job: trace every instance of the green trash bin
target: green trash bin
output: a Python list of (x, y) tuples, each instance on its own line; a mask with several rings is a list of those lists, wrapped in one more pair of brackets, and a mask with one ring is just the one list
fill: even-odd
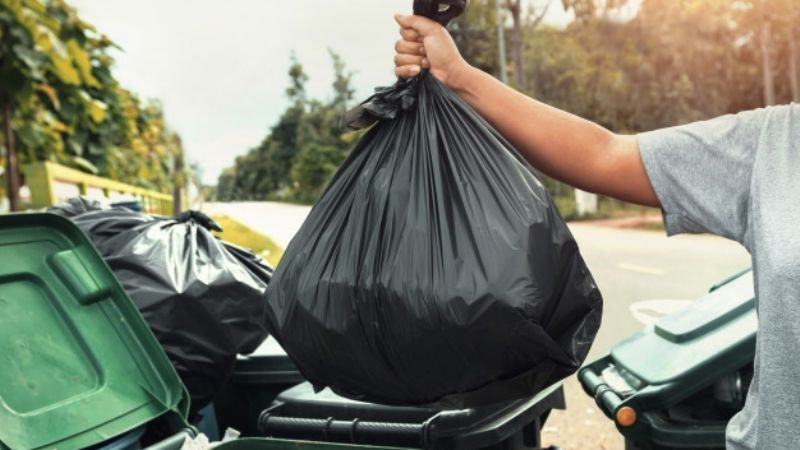
[(88, 239), (67, 219), (48, 214), (0, 216), (0, 304), (0, 405), (0, 450), (50, 449), (69, 450), (94, 446), (115, 436), (122, 436), (160, 417), (184, 427), (189, 404), (185, 390), (169, 361), (137, 310)]
[(668, 449), (725, 449), (725, 427), (732, 416), (742, 408), (752, 376), (757, 324), (752, 273), (748, 270), (716, 286), (706, 295), (679, 312), (663, 318), (653, 326), (645, 329), (620, 342), (605, 356), (581, 369), (578, 377), (585, 391), (596, 400), (602, 411), (616, 423), (618, 429), (625, 437), (627, 449), (659, 450)]

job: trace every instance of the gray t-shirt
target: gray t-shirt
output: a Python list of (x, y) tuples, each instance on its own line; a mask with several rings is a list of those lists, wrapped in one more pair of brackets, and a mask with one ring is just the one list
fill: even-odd
[(641, 154), (648, 174), (663, 207), (665, 224), (668, 234), (710, 232), (738, 241), (749, 250), (753, 258), (759, 321), (757, 337), (754, 377), (744, 410), (730, 421), (727, 431), (727, 449), (787, 449), (800, 447), (800, 105), (794, 104), (751, 111), (703, 122), (641, 134), (638, 138)]

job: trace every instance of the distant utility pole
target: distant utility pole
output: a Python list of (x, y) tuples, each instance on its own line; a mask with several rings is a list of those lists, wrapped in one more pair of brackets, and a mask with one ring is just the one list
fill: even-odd
[[(793, 24), (797, 22), (792, 21), (788, 27), (789, 53), (789, 70), (790, 84), (792, 96), (792, 100), (795, 102), (800, 102), (800, 73), (798, 70), (798, 51), (796, 43), (796, 36)], [(795, 14), (795, 18), (800, 19), (800, 14)]]
[(758, 4), (759, 8), (758, 12), (761, 20), (760, 37), (760, 44), (762, 68), (764, 99), (766, 106), (776, 105), (776, 94), (775, 90), (771, 50), (772, 48), (770, 22), (770, 13), (765, 5), (765, 0), (761, 0)]
[(498, 42), (499, 50), (500, 80), (507, 85), (509, 81), (508, 74), (505, 40), (505, 24), (503, 12), (503, 7), (501, 4), (502, 0), (495, 0), (497, 23)]
[(182, 144), (180, 140), (177, 136), (171, 137), (177, 145), (178, 151), (175, 157), (173, 164), (174, 187), (173, 192), (173, 214), (176, 216), (183, 212), (185, 188), (187, 187), (186, 179), (186, 175), (184, 163), (184, 154)]
[(18, 165), (15, 146), (14, 131), (12, 124), (13, 110), (12, 101), (10, 97), (6, 97), (3, 102), (2, 108), (4, 131), (5, 135), (6, 161), (5, 173), (7, 194), (9, 202), (9, 211), (13, 212), (18, 210), (20, 183)]

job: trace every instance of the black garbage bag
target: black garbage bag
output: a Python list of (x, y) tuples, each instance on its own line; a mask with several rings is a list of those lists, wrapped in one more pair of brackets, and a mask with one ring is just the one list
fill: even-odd
[(602, 298), (574, 240), (542, 183), (511, 145), (464, 102), (426, 71), (418, 77), (381, 90), (345, 119), (352, 129), (379, 122), (365, 135), (333, 179), (285, 253), (267, 292), (270, 330), (302, 372), (318, 388), (329, 386), (340, 395), (373, 402), (403, 405), (437, 403), (460, 408), (530, 396), (574, 372), (585, 359), (601, 322)]
[(48, 208), (47, 212), (53, 214), (59, 215), (70, 219), (79, 215), (94, 211), (111, 209), (110, 204), (106, 201), (82, 196), (71, 198), (55, 206)]
[(221, 229), (208, 216), (192, 210), (173, 219), (154, 217), (121, 208), (91, 210), (102, 205), (88, 203), (88, 210), (73, 216), (87, 201), (74, 199), (66, 204), (51, 208), (50, 212), (67, 216), (88, 235), (136, 305), (159, 341), (190, 394), (192, 410), (196, 411), (208, 404), (223, 385), (232, 371), (237, 355), (252, 353), (267, 337), (265, 292), (273, 270), (253, 253), (215, 238), (210, 231)]

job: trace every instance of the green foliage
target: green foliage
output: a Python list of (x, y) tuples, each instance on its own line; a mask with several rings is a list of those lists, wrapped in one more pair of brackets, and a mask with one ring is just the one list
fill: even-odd
[[(642, 0), (638, 3), (619, 0), (562, 0), (563, 5), (576, 13), (576, 20), (564, 29), (535, 25), (533, 17), (526, 17), (523, 24), (525, 61), (529, 88), (526, 93), (539, 100), (591, 120), (617, 132), (633, 133), (686, 123), (764, 106), (762, 54), (759, 44), (760, 30), (767, 24), (773, 33), (769, 52), (772, 58), (777, 104), (791, 101), (789, 39), (791, 27), (798, 23), (797, 0)], [(496, 26), (493, 10), (494, 0), (475, 0), (469, 4), (474, 14), (465, 14), (456, 25), (454, 36), (466, 59), (490, 73), (498, 75)], [(544, 181), (556, 196), (572, 196), (572, 190), (551, 180)], [(617, 8), (628, 3), (637, 3), (634, 16), (622, 18)], [(564, 200), (562, 205), (569, 215), (569, 200)]]
[[(778, 103), (790, 102), (787, 35), (791, 25), (784, 19), (792, 9), (789, 0), (764, 0), (772, 14), (762, 14), (753, 0), (732, 2), (728, 0), (642, 0), (635, 18), (626, 21), (616, 20), (606, 7), (597, 7), (598, 0), (575, 0), (569, 3), (576, 8), (581, 4), (595, 4), (589, 10), (592, 14), (572, 24), (565, 30), (541, 29), (527, 36), (527, 58), (536, 63), (530, 65), (531, 77), (535, 78), (533, 96), (600, 123), (617, 132), (637, 132), (699, 120), (764, 106), (761, 57), (757, 36), (759, 28), (767, 22), (775, 32), (771, 50), (774, 57)], [(621, 2), (604, 2), (614, 6)]]
[(451, 26), (451, 34), (462, 53), (470, 64), (482, 70), (499, 76), (497, 34), (496, 28), (497, 20), (496, 9), (494, 4), (496, 0), (471, 0), (464, 14), (453, 22)]
[[(800, 19), (795, 0), (607, 0), (553, 0), (576, 13), (576, 20), (563, 29), (539, 25), (536, 14), (521, 15), (527, 94), (542, 101), (589, 119), (619, 133), (636, 133), (755, 108), (765, 104), (764, 56), (760, 39), (765, 26), (772, 32), (767, 52), (773, 68), (776, 102), (790, 102), (792, 79), (789, 50), (792, 31)], [(305, 98), (306, 74), (294, 57), (290, 68), (289, 107), (264, 141), (219, 177), (218, 195), (221, 200), (271, 199), (312, 202), (320, 193), (346, 155), (355, 136), (341, 136), (337, 126), (338, 117), (352, 98), (351, 78), (340, 58), (332, 54), (336, 76), (334, 98), (330, 103)], [(452, 33), (464, 57), (472, 64), (496, 76), (499, 72), (495, 0), (471, 0), (466, 13), (452, 24)], [(575, 214), (572, 188), (547, 177), (541, 178), (568, 217)], [(511, 41), (512, 29), (505, 35)], [(620, 12), (625, 5), (628, 15)]]
[(224, 231), (214, 233), (215, 236), (220, 238), (235, 245), (249, 249), (256, 254), (264, 258), (273, 268), (277, 266), (284, 253), (284, 249), (267, 236), (227, 216), (221, 215), (213, 215), (213, 220), (219, 224)]
[(305, 88), (308, 78), (301, 65), (293, 55), (289, 71), (290, 82), (286, 92), (290, 105), (261, 144), (237, 159), (233, 166), (223, 171), (219, 178), (216, 195), (218, 200), (278, 200), (312, 204), (321, 193), (349, 152), (355, 139), (354, 133), (343, 134), (340, 129), (339, 122), (353, 96), (352, 77), (340, 56), (330, 51), (335, 75), (333, 85), (333, 98), (328, 101), (307, 98)]
[(574, 197), (570, 196), (557, 196), (553, 198), (560, 215), (567, 221), (573, 221), (582, 217), (578, 214), (577, 205)]
[(81, 170), (163, 192), (169, 192), (180, 177), (172, 173), (175, 159), (183, 152), (180, 139), (165, 126), (163, 113), (158, 103), (140, 101), (135, 95), (121, 87), (110, 71), (114, 61), (107, 51), (115, 44), (79, 18), (75, 10), (62, 0), (0, 0), (0, 100), (13, 108), (12, 128), (15, 135), (20, 164), (49, 160)]
[(294, 159), (290, 176), (293, 186), (294, 198), (301, 203), (313, 203), (319, 196), (345, 157), (341, 149), (334, 146), (312, 143), (302, 147)]
[[(527, 93), (538, 99), (601, 124), (617, 132), (637, 132), (699, 120), (764, 105), (761, 54), (758, 44), (758, 33), (765, 23), (771, 26), (773, 37), (771, 51), (773, 58), (778, 103), (788, 102), (790, 98), (788, 39), (794, 0), (737, 0), (641, 0), (632, 19), (621, 20), (616, 13), (619, 7), (629, 3), (623, 0), (562, 0), (561, 4), (575, 12), (577, 19), (565, 29), (533, 26), (534, 17), (525, 17), (523, 25), (526, 68), (530, 88)], [(466, 14), (456, 22), (454, 36), (467, 60), (491, 73), (498, 74), (496, 25), (493, 13), (494, 0), (477, 0), (469, 4), (473, 14)]]

